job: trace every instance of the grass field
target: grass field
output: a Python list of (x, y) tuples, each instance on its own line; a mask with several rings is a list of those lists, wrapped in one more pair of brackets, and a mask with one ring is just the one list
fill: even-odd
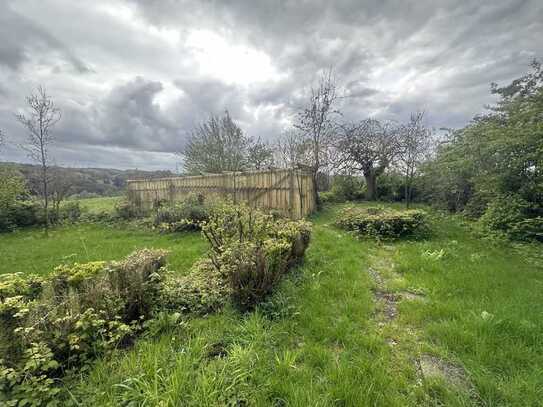
[[(473, 237), (455, 218), (434, 214), (432, 222), (432, 236), (425, 240), (404, 240), (383, 243), (358, 239), (332, 226), (337, 206), (313, 216), (314, 234), (304, 264), (291, 274), (268, 302), (254, 312), (242, 315), (230, 308), (206, 318), (194, 318), (156, 337), (139, 340), (134, 347), (98, 361), (90, 373), (67, 385), (74, 399), (84, 405), (209, 405), (344, 406), (465, 405), (541, 405), (543, 394), (543, 266), (539, 247), (492, 243)], [(36, 230), (0, 236), (1, 271), (46, 271), (59, 262), (119, 258), (137, 247), (169, 247), (171, 268), (186, 270), (192, 261), (205, 251), (206, 246), (198, 234), (166, 235), (95, 225), (61, 227), (44, 239)]]
[(87, 211), (91, 213), (104, 212), (108, 212), (113, 211), (115, 204), (120, 201), (124, 197), (120, 196), (116, 196), (114, 197), (101, 197), (93, 198), (79, 199), (78, 201), (82, 210)]
[(170, 250), (169, 262), (172, 269), (184, 272), (191, 266), (194, 261), (204, 253), (206, 245), (198, 234), (192, 233), (169, 235), (162, 235), (153, 231), (140, 230), (116, 225), (83, 224), (57, 227), (50, 230), (46, 238), (42, 229), (32, 229), (22, 230), (7, 234), (0, 234), (0, 274), (17, 272), (41, 274), (49, 273), (56, 266), (60, 264), (101, 260), (119, 260), (136, 249), (145, 247), (152, 248), (164, 248)]

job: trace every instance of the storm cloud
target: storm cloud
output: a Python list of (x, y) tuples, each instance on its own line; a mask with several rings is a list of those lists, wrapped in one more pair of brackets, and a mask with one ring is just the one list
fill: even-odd
[(25, 131), (14, 121), (14, 113), (24, 110), (24, 99), (39, 83), (45, 86), (64, 113), (56, 129), (56, 141), (53, 151), (57, 164), (150, 169), (174, 169), (191, 129), (207, 116), (228, 110), (249, 135), (271, 141), (290, 125), (296, 112), (303, 105), (308, 89), (323, 70), (333, 69), (342, 93), (341, 108), (348, 121), (371, 117), (405, 120), (413, 110), (426, 109), (429, 124), (437, 128), (462, 126), (494, 100), (489, 91), (490, 82), (505, 83), (527, 71), (530, 60), (543, 56), (543, 2), (536, 0), (443, 1), (423, 0), (409, 1), (270, 1), (102, 0), (81, 3), (67, 0), (19, 0), (0, 3), (0, 126), (11, 142), (0, 153), (0, 160), (27, 161), (18, 144), (24, 141)]

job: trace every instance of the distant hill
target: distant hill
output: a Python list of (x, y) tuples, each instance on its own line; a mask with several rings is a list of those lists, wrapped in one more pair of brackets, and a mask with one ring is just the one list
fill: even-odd
[[(52, 177), (59, 176), (69, 180), (71, 185), (70, 194), (82, 197), (103, 196), (111, 196), (123, 194), (128, 179), (156, 178), (169, 177), (175, 175), (170, 171), (153, 171), (131, 170), (106, 169), (102, 168), (80, 168), (52, 167), (51, 170)], [(36, 165), (6, 162), (0, 162), (0, 168), (7, 167), (18, 170), (26, 179), (29, 188), (33, 194), (37, 194), (39, 190), (39, 171), (40, 167)]]

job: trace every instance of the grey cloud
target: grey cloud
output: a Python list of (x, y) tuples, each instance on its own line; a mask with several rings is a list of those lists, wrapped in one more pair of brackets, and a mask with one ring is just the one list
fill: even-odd
[[(228, 109), (250, 135), (272, 140), (304, 104), (309, 87), (323, 70), (333, 68), (340, 87), (342, 109), (346, 120), (358, 120), (370, 115), (404, 121), (414, 109), (426, 109), (430, 124), (439, 127), (461, 127), (494, 98), (489, 92), (489, 82), (504, 83), (526, 71), (530, 59), (543, 56), (543, 2), (536, 0), (487, 0), (479, 1), (391, 0), (297, 1), (257, 2), (245, 0), (203, 2), (194, 0), (130, 0), (79, 2), (64, 0), (21, 0), (0, 5), (0, 81), (0, 128), (8, 129), (14, 140), (22, 139), (22, 131), (13, 125), (12, 111), (19, 108), (26, 92), (43, 81), (63, 109), (63, 119), (57, 130), (59, 155), (83, 159), (87, 150), (97, 155), (94, 161), (113, 162), (115, 154), (126, 154), (122, 165), (154, 165), (169, 154), (180, 150), (192, 128), (207, 116)], [(191, 48), (186, 45), (187, 35), (195, 29), (216, 32), (227, 44), (240, 45), (265, 53), (280, 77), (251, 83), (231, 83), (220, 77), (207, 75)], [(170, 31), (179, 36), (168, 37)]]
[(56, 52), (79, 72), (84, 73), (89, 72), (90, 68), (80, 59), (76, 56), (58, 39), (49, 33), (46, 28), (35, 22), (25, 16), (20, 14), (12, 8), (10, 2), (4, 2), (0, 7), (0, 37), (2, 40), (0, 43), (0, 64), (8, 67), (14, 70), (18, 69), (22, 63), (37, 56), (33, 54), (42, 54), (52, 52)]
[(185, 95), (179, 102), (184, 111), (185, 123), (196, 122), (203, 119), (210, 114), (218, 114), (227, 109), (233, 117), (240, 119), (244, 116), (243, 108), (244, 98), (243, 92), (238, 86), (226, 84), (218, 80), (193, 77), (175, 79), (174, 83)]

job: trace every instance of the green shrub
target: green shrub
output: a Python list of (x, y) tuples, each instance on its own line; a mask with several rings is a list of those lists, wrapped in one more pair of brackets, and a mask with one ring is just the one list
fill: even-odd
[(357, 208), (346, 208), (342, 210), (337, 219), (336, 224), (342, 228), (348, 230), (364, 235), (379, 238), (396, 238), (413, 235), (416, 233), (424, 232), (427, 227), (426, 218), (426, 213), (421, 210), (411, 210), (399, 211), (378, 207), (365, 209)]
[(244, 205), (223, 204), (214, 210), (202, 229), (204, 235), (211, 244), (210, 260), (217, 271), (228, 284), (233, 301), (240, 309), (245, 310), (252, 308), (261, 301), (272, 291), (283, 274), (294, 264), (302, 258), (309, 243), (310, 237), (310, 227), (305, 221), (292, 221), (284, 219), (275, 219), (270, 215), (251, 209)]
[(161, 274), (164, 263), (165, 252), (143, 249), (132, 254), (122, 261), (109, 263), (99, 262), (58, 266), (50, 276), (40, 279), (15, 275), (2, 278), (0, 285), (0, 360), (0, 404), (17, 405), (27, 399), (27, 404), (40, 405), (53, 402), (58, 391), (56, 379), (74, 369), (85, 368), (89, 361), (117, 347), (127, 344), (142, 327), (141, 323), (151, 317), (161, 293)]
[(125, 220), (128, 220), (144, 216), (144, 211), (126, 199), (122, 199), (116, 203), (114, 209), (114, 213), (115, 217)]
[(41, 294), (43, 286), (43, 279), (42, 277), (30, 274), (14, 273), (6, 274), (0, 275), (0, 302), (4, 302), (7, 298), (12, 297), (20, 296), (27, 300), (33, 300)]
[(318, 192), (318, 194), (320, 202), (324, 204), (329, 203), (334, 203), (336, 198), (334, 193), (331, 191), (321, 191), (323, 192)]
[(80, 205), (78, 201), (67, 202), (61, 206), (59, 213), (59, 217), (61, 222), (76, 222), (80, 219), (82, 212)]
[(181, 277), (173, 275), (165, 277), (162, 287), (162, 294), (161, 303), (164, 308), (171, 311), (176, 311), (203, 315), (220, 309), (226, 302), (231, 294), (228, 285), (225, 280), (213, 265), (209, 259), (202, 259), (194, 264), (189, 274)]
[(511, 239), (520, 240), (543, 240), (543, 217), (533, 215), (537, 212), (529, 202), (516, 195), (499, 196), (490, 202), (485, 212), (480, 218), (479, 223), (485, 231), (491, 234), (501, 234)]
[(190, 230), (199, 230), (201, 223), (209, 218), (210, 204), (206, 203), (203, 195), (190, 194), (186, 198), (179, 202), (161, 205), (157, 209), (153, 221), (154, 226), (165, 232), (176, 232)]
[(345, 175), (337, 175), (333, 177), (330, 191), (323, 192), (319, 193), (319, 197), (323, 203), (329, 202), (342, 203), (340, 202), (360, 200), (364, 199), (365, 193), (365, 186), (364, 182), (360, 177)]
[(11, 231), (19, 227), (31, 226), (40, 223), (40, 208), (37, 203), (29, 199), (29, 195), (26, 187), (24, 178), (16, 172), (8, 169), (0, 169), (0, 232), (6, 232)]
[(96, 212), (83, 212), (80, 218), (81, 222), (94, 223), (99, 223), (108, 224), (113, 223), (118, 221), (123, 218), (118, 216), (116, 211), (112, 212), (103, 210)]

